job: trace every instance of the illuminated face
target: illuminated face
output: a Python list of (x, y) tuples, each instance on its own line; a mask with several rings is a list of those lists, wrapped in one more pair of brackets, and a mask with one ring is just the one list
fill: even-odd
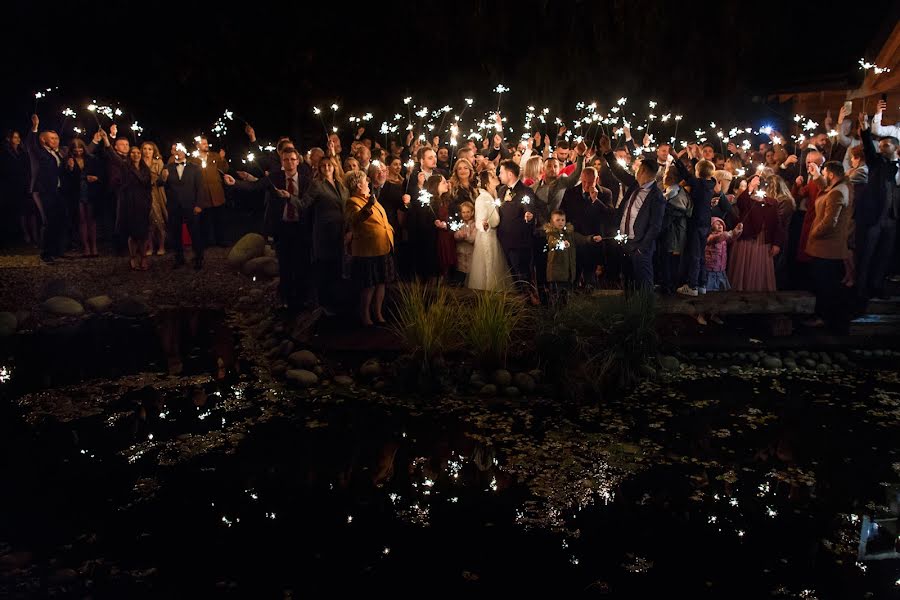
[(125, 155), (129, 153), (130, 145), (129, 141), (127, 139), (119, 138), (116, 139), (114, 147), (117, 152), (122, 155)]
[(472, 174), (468, 164), (464, 163), (460, 163), (457, 165), (456, 172), (457, 178), (463, 181), (467, 181), (471, 178)]
[(333, 162), (329, 160), (319, 162), (319, 170), (324, 176), (328, 178), (333, 178), (335, 170)]
[(182, 150), (176, 148), (173, 152), (176, 162), (185, 162), (186, 160), (186, 153)]
[(559, 170), (559, 161), (554, 158), (549, 158), (544, 164), (544, 172), (545, 178), (550, 179), (554, 179), (558, 178)]
[(551, 218), (551, 222), (553, 227), (558, 230), (563, 230), (566, 225), (566, 216), (561, 214), (553, 214)]
[(74, 157), (79, 158), (83, 157), (85, 153), (85, 148), (81, 145), (77, 145), (73, 147), (72, 154)]
[(154, 151), (153, 147), (148, 144), (143, 144), (141, 147), (141, 154), (143, 159), (148, 161), (153, 159), (154, 155)]
[(511, 186), (515, 184), (517, 177), (509, 170), (505, 168), (501, 168), (500, 173), (500, 181), (507, 186)]
[(140, 149), (136, 147), (131, 148), (128, 155), (131, 162), (136, 163), (140, 161), (142, 153)]
[(715, 153), (713, 147), (709, 146), (705, 146), (701, 148), (701, 152), (702, 158), (706, 160), (713, 161)]
[(295, 152), (284, 152), (281, 159), (282, 166), (287, 173), (292, 173), (296, 171), (299, 164), (299, 159)]
[(329, 142), (333, 142), (334, 148), (336, 153), (340, 154), (342, 149), (340, 139), (337, 135), (332, 133), (328, 136)]
[(585, 191), (592, 189), (595, 183), (595, 175), (590, 171), (583, 171), (580, 178), (582, 186)]
[(827, 134), (821, 133), (815, 136), (814, 141), (815, 146), (821, 150), (828, 146), (829, 142)]
[(775, 154), (773, 150), (768, 150), (765, 154), (765, 160), (766, 164), (770, 165), (774, 165), (775, 163)]
[(722, 233), (724, 230), (724, 228), (721, 221), (719, 220), (715, 220), (712, 224), (712, 232), (715, 233)]
[(438, 186), (438, 193), (440, 194), (444, 194), (448, 192), (449, 192), (449, 185), (447, 181), (447, 180), (442, 177), (439, 185)]
[(554, 156), (561, 164), (568, 160), (569, 154), (569, 149), (557, 147), (554, 152)]
[(376, 174), (375, 185), (380, 187), (384, 184), (387, 178), (387, 169), (382, 163), (377, 169)]
[(395, 177), (395, 178), (399, 176), (401, 172), (402, 168), (402, 161), (398, 159), (395, 159), (390, 162), (390, 167), (389, 167), (391, 175)]
[(371, 151), (364, 145), (359, 147), (358, 154), (359, 158), (362, 163), (366, 163), (370, 161), (371, 157)]
[(21, 138), (19, 133), (17, 132), (13, 132), (10, 137), (10, 142), (13, 147), (17, 147), (21, 142)]
[(466, 205), (466, 206), (461, 207), (460, 211), (462, 219), (465, 221), (471, 221), (474, 217), (474, 210), (470, 206)]
[(440, 148), (437, 153), (438, 159), (442, 162), (447, 162), (449, 157), (448, 149), (444, 148)]
[(616, 150), (615, 153), (618, 162), (623, 162), (623, 160), (626, 165), (630, 163), (630, 159), (631, 159), (630, 155), (627, 150), (621, 149), (623, 150)]
[(48, 147), (53, 150), (57, 150), (59, 147), (59, 136), (55, 133), (49, 132), (45, 134), (45, 142)]
[(897, 147), (890, 139), (884, 138), (879, 142), (879, 151), (885, 158), (892, 159), (896, 152)]
[(358, 189), (357, 191), (367, 195), (368, 191), (368, 178), (365, 176), (363, 176), (362, 179), (359, 184)]
[(345, 164), (346, 169), (344, 170), (353, 171), (358, 171), (359, 169), (359, 163), (354, 159), (348, 159), (346, 163)]
[(851, 168), (858, 169), (861, 161), (860, 158), (857, 157), (851, 154), (850, 159)]
[(657, 159), (660, 165), (666, 165), (670, 151), (670, 146), (667, 144), (661, 144), (657, 149)]
[(320, 150), (312, 150), (309, 155), (309, 159), (310, 163), (313, 167), (317, 166), (324, 155), (324, 152)]
[(201, 138), (197, 145), (198, 149), (200, 152), (205, 153), (209, 151), (209, 144), (207, 139), (205, 138)]
[(425, 151), (423, 157), (422, 162), (422, 166), (424, 170), (429, 171), (433, 170), (436, 166), (437, 159), (434, 151), (429, 149)]

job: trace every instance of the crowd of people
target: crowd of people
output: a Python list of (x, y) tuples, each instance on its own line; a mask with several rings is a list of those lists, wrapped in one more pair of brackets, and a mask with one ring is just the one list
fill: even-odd
[(57, 132), (42, 128), (36, 114), (26, 135), (11, 131), (2, 152), (2, 202), (26, 242), (40, 244), (42, 260), (51, 265), (77, 239), (83, 257), (97, 257), (98, 214), (110, 215), (116, 238), (127, 244), (130, 269), (147, 270), (149, 257), (174, 250), (174, 267), (185, 264), (184, 238), (191, 239), (194, 267), (201, 270), (206, 245), (225, 245), (222, 211), (228, 195), (237, 192), (259, 199), (264, 208), (263, 233), (272, 239), (279, 263), (281, 298), (292, 311), (316, 303), (329, 315), (339, 312), (342, 287), (350, 280), (360, 289), (358, 315), (364, 326), (382, 322), (385, 287), (399, 280), (441, 281), (482, 291), (513, 287), (533, 304), (563, 304), (571, 291), (610, 287), (657, 289), (662, 293), (692, 296), (724, 290), (771, 292), (781, 289), (809, 289), (817, 295), (816, 317), (806, 324), (845, 332), (852, 316), (873, 296), (884, 296), (886, 278), (898, 275), (897, 221), (900, 216), (900, 173), (898, 169), (898, 126), (883, 124), (884, 100), (871, 118), (842, 105), (835, 125), (824, 118), (825, 129), (787, 147), (787, 136), (772, 130), (755, 151), (739, 145), (687, 144), (679, 150), (644, 133), (639, 145), (626, 126), (622, 145), (603, 135), (569, 144), (565, 128), (508, 143), (500, 115), (493, 136), (459, 142), (407, 132), (406, 138), (380, 141), (360, 127), (349, 140), (332, 133), (325, 146), (301, 150), (286, 136), (268, 153), (257, 143), (255, 130), (247, 125), (251, 168), (237, 168), (222, 149), (213, 152), (206, 137), (197, 137), (195, 150), (173, 143), (166, 158), (151, 140), (133, 145), (128, 138), (98, 127), (89, 145), (76, 136), (63, 150)]

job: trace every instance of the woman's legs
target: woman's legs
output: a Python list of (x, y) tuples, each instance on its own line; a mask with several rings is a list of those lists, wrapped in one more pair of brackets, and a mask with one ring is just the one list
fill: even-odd
[(382, 307), (385, 295), (385, 284), (378, 284), (375, 289), (375, 313), (376, 321), (380, 323), (385, 322), (382, 312)]
[[(373, 324), (371, 317), (371, 306), (376, 287), (369, 287), (363, 289), (361, 293), (360, 306), (360, 317), (362, 324), (368, 326)], [(383, 297), (383, 291), (382, 293), (382, 299)]]
[(90, 256), (91, 252), (91, 247), (89, 239), (89, 229), (88, 218), (89, 207), (86, 203), (80, 202), (79, 205), (79, 215), (80, 217), (79, 222), (80, 236), (83, 248), (83, 256)]

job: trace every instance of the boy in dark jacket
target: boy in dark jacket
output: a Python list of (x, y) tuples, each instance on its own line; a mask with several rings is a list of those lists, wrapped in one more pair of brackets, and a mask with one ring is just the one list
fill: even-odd
[(603, 238), (599, 235), (583, 235), (576, 232), (572, 224), (567, 224), (565, 212), (558, 210), (551, 212), (550, 221), (543, 227), (547, 237), (547, 281), (551, 291), (550, 306), (562, 307), (566, 303), (568, 292), (575, 280), (576, 274), (576, 245), (584, 245), (601, 242)]

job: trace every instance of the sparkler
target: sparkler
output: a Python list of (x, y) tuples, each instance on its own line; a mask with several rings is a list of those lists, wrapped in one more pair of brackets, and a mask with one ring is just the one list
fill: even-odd
[(322, 115), (322, 110), (314, 105), (313, 110), (314, 115), (318, 116), (322, 125), (325, 135), (326, 145), (329, 135), (328, 130), (324, 122), (324, 118)]
[(627, 242), (628, 238), (627, 234), (621, 233), (621, 231), (617, 229), (617, 233), (614, 237), (614, 239), (618, 244), (623, 244)]
[(502, 84), (498, 84), (494, 89), (494, 92), (498, 93), (498, 100), (497, 111), (499, 114), (501, 103), (503, 93), (510, 91), (510, 89)]
[(332, 111), (332, 131), (336, 134), (338, 130), (335, 124), (336, 114), (336, 113), (339, 108), (338, 104), (334, 103), (330, 106), (330, 107)]
[(892, 69), (884, 67), (880, 67), (874, 63), (870, 63), (861, 58), (858, 62), (861, 69), (867, 72), (870, 68), (877, 75), (884, 73), (890, 73)]

